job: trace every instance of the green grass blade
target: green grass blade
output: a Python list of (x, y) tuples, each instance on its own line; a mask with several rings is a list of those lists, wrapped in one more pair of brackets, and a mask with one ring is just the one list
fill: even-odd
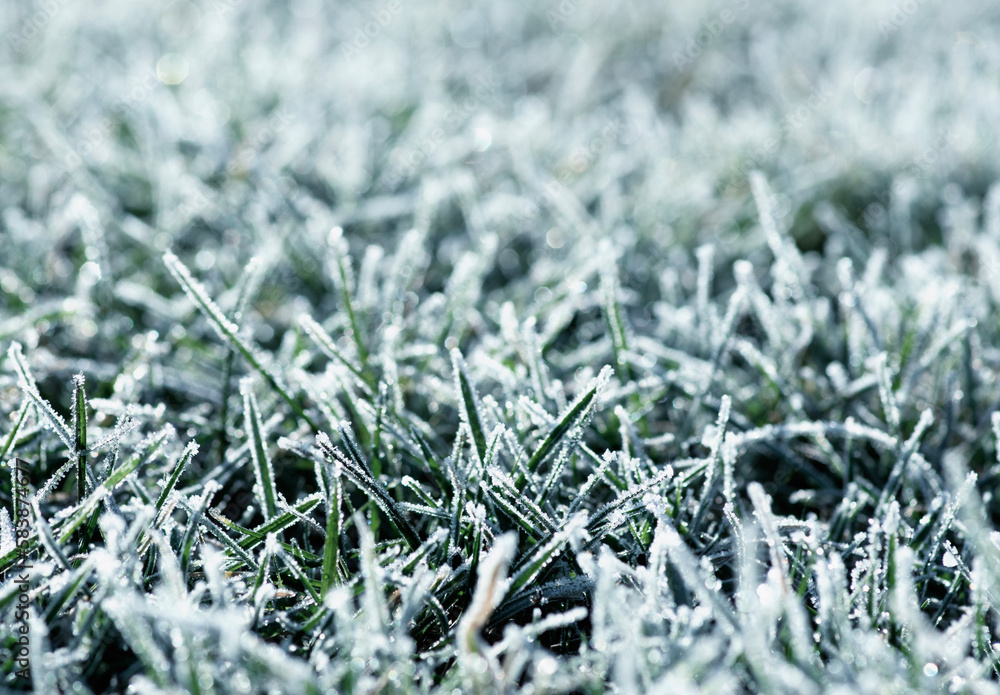
[[(245, 549), (250, 549), (263, 542), (268, 534), (277, 534), (299, 521), (295, 514), (289, 512), (285, 512), (256, 528), (248, 530), (253, 534), (239, 541), (239, 545)], [(310, 495), (292, 507), (301, 514), (305, 514), (317, 506), (323, 500), (321, 495)]]
[(71, 453), (75, 451), (73, 435), (65, 421), (54, 409), (51, 404), (41, 396), (34, 378), (23, 355), (21, 344), (13, 342), (8, 351), (8, 356), (14, 366), (15, 371), (19, 379), (19, 386), (22, 390), (34, 404), (56, 434)]
[(631, 504), (641, 500), (642, 496), (654, 489), (673, 475), (673, 470), (668, 468), (661, 471), (644, 485), (634, 486), (627, 492), (621, 495), (615, 500), (606, 504), (591, 516), (588, 526), (588, 531), (599, 538), (598, 530), (601, 523), (617, 511), (622, 511)]
[(409, 430), (411, 438), (415, 441), (429, 471), (440, 489), (447, 489), (448, 485), (448, 480), (441, 466), (439, 458), (430, 447), (423, 435), (416, 427), (411, 426)]
[(416, 532), (405, 518), (394, 500), (380, 483), (372, 477), (370, 471), (359, 466), (336, 448), (324, 433), (320, 433), (317, 437), (317, 443), (321, 451), (330, 463), (340, 462), (346, 475), (368, 495), (389, 518), (397, 530), (412, 549), (419, 547), (421, 542)]
[[(248, 263), (238, 285), (237, 300), (231, 315), (231, 321), (239, 330), (252, 297), (256, 294), (259, 289), (265, 266), (256, 255)], [(231, 345), (227, 350), (223, 370), (223, 384), (219, 417), (220, 424), (217, 439), (220, 462), (224, 462), (229, 443), (228, 435), (229, 405), (233, 368), (236, 352)]]
[(370, 392), (374, 387), (374, 381), (371, 377), (364, 374), (361, 369), (357, 366), (338, 349), (334, 340), (309, 314), (302, 314), (298, 320), (299, 325), (305, 333), (329, 359), (338, 362), (348, 369)]
[(632, 380), (631, 367), (628, 362), (626, 356), (629, 349), (628, 336), (621, 309), (618, 302), (618, 278), (612, 267), (601, 274), (601, 288), (603, 297), (605, 322), (608, 327), (611, 339), (616, 371), (622, 383), (627, 383)]
[(187, 444), (181, 454), (178, 458), (170, 474), (163, 484), (161, 491), (156, 500), (155, 507), (157, 514), (162, 510), (166, 501), (175, 488), (181, 475), (186, 467), (198, 452), (199, 448), (198, 444), (193, 441)]
[(602, 480), (612, 464), (615, 460), (614, 455), (609, 451), (600, 459), (600, 463), (583, 484), (570, 504), (567, 514), (572, 515), (589, 499), (592, 492), (598, 483)]
[[(568, 406), (565, 411), (529, 459), (526, 465), (527, 472), (532, 474), (553, 450), (571, 428), (578, 426), (587, 419), (593, 407), (599, 399), (599, 394), (610, 378), (612, 371), (610, 367), (605, 367), (587, 390)], [(526, 473), (522, 472), (518, 477), (516, 485), (520, 489), (524, 485)]]
[(258, 569), (257, 563), (244, 548), (243, 548), (224, 531), (224, 524), (220, 524), (218, 515), (209, 510), (205, 517), (210, 522), (204, 526), (212, 535), (225, 545), (227, 550), (231, 552), (235, 557), (235, 559), (247, 566), (250, 570), (256, 572)]
[(487, 446), (487, 441), (484, 433), (475, 391), (468, 377), (463, 358), (457, 348), (451, 351), (451, 357), (456, 383), (456, 389), (458, 393), (462, 420), (468, 427), (471, 433), (478, 462), (482, 465), (486, 458)]
[(22, 494), (26, 486), (22, 486), (22, 482), (27, 483), (27, 472), (24, 467), (26, 463), (22, 459), (16, 458), (10, 462), (11, 474), (11, 492), (13, 515), (12, 513), (13, 525), (16, 529), (22, 517), (27, 511), (27, 501)]
[(73, 377), (74, 385), (74, 405), (73, 409), (74, 433), (74, 454), (76, 458), (77, 493), (77, 499), (82, 502), (86, 496), (87, 438), (87, 405), (85, 387), (85, 378), (82, 374), (78, 374)]
[[(0, 557), (0, 573), (5, 575), (14, 565), (20, 562), (21, 550), (18, 546), (16, 546)], [(37, 549), (39, 545), (39, 535), (37, 531), (32, 531), (28, 537), (21, 540), (25, 547), (25, 552), (28, 556)]]
[(153, 460), (168, 437), (172, 436), (174, 432), (173, 427), (168, 425), (146, 439), (143, 444), (145, 445), (144, 453), (137, 451), (122, 464), (111, 472), (101, 485), (113, 491), (117, 486), (144, 463), (148, 463)]
[(755, 514), (762, 529), (768, 546), (772, 568), (779, 573), (782, 588), (786, 593), (789, 589), (788, 576), (788, 563), (785, 556), (785, 548), (778, 530), (778, 523), (772, 511), (770, 497), (759, 483), (755, 481), (748, 486), (748, 494), (753, 505)]
[(520, 568), (511, 580), (508, 594), (512, 595), (538, 578), (542, 571), (555, 560), (574, 536), (585, 533), (584, 529), (587, 525), (587, 513), (581, 512), (570, 519), (565, 528), (553, 534), (550, 540), (536, 549), (526, 561), (520, 563)]
[(196, 500), (194, 505), (188, 506), (182, 499), (181, 504), (188, 511), (189, 517), (181, 542), (181, 571), (184, 578), (188, 577), (191, 564), (191, 558), (197, 534), (198, 528), (201, 524), (206, 510), (211, 499), (220, 487), (215, 481), (210, 481), (206, 484), (202, 495)]
[(78, 567), (72, 571), (64, 586), (53, 595), (43, 614), (43, 620), (50, 625), (59, 613), (84, 586), (84, 582), (88, 579), (93, 570), (94, 561), (91, 556)]
[(317, 606), (322, 606), (323, 602), (320, 593), (317, 592), (313, 584), (313, 580), (308, 578), (298, 564), (290, 554), (281, 549), (278, 553), (282, 561), (298, 582), (302, 584)]
[(18, 435), (26, 420), (28, 411), (31, 406), (30, 400), (24, 400), (14, 418), (14, 425), (4, 442), (3, 446), (0, 449), (0, 460), (5, 459), (8, 453), (13, 447)]
[(324, 542), (324, 552), (321, 579), (321, 594), (324, 599), (330, 588), (339, 580), (340, 534), (343, 523), (341, 498), (342, 494), (341, 468), (338, 462), (326, 467), (327, 518), (326, 535)]
[(263, 426), (257, 402), (252, 390), (252, 384), (249, 379), (244, 379), (240, 385), (244, 403), (244, 413), (247, 435), (250, 440), (250, 447), (257, 486), (257, 491), (261, 498), (263, 511), (265, 520), (270, 520), (277, 515), (278, 494), (275, 485), (275, 480), (272, 462), (268, 453), (263, 430)]
[[(175, 489), (182, 473), (199, 450), (198, 444), (192, 441), (187, 444), (181, 453), (168, 476), (162, 483), (162, 487), (154, 506), (155, 510), (153, 518), (150, 523), (153, 529), (158, 529), (163, 523), (174, 507), (174, 503), (167, 503)], [(145, 461), (151, 459), (158, 449), (166, 433), (165, 431), (161, 436), (155, 439), (149, 449)], [(141, 554), (148, 546), (150, 537), (145, 529), (141, 532), (137, 544)], [(143, 459), (136, 455), (130, 459), (128, 467), (134, 470)], [(126, 471), (123, 469), (111, 475), (105, 485), (112, 481), (114, 476), (123, 472), (127, 475), (131, 471)], [(113, 485), (118, 483), (113, 483), (109, 489), (113, 489)]]
[(484, 480), (480, 482), (480, 487), (492, 503), (520, 527), (527, 532), (529, 536), (537, 539), (543, 537), (554, 529), (554, 523), (527, 498), (521, 496), (516, 490), (508, 477), (504, 477), (502, 473), (490, 471), (490, 481)]
[(89, 494), (82, 504), (78, 505), (76, 509), (69, 518), (60, 528), (60, 533), (57, 539), (60, 545), (69, 541), (73, 534), (84, 522), (88, 520), (104, 498), (109, 494), (109, 489), (106, 484), (102, 484)]
[(78, 514), (79, 521), (74, 527), (57, 538), (52, 528), (41, 512), (37, 501), (33, 500), (31, 504), (34, 517), (34, 523), (37, 527), (41, 543), (50, 556), (64, 569), (70, 570), (72, 566), (61, 547), (69, 541), (76, 529), (87, 515), (83, 514)]
[(354, 307), (352, 296), (354, 290), (350, 259), (346, 241), (343, 237), (343, 230), (339, 227), (334, 227), (331, 231), (329, 237), (329, 243), (333, 250), (337, 275), (336, 279), (343, 308), (347, 314), (351, 331), (351, 338), (355, 345), (363, 370), (367, 367), (369, 353), (365, 346), (357, 316)]
[(227, 319), (221, 310), (209, 296), (204, 288), (192, 275), (187, 267), (169, 250), (163, 257), (164, 262), (171, 273), (227, 345), (234, 347), (256, 371), (261, 374), (288, 404), (296, 415), (308, 424), (312, 429), (317, 430), (318, 426), (305, 412), (300, 405), (292, 396), (282, 379), (263, 361), (254, 348), (239, 336), (237, 326)]
[(279, 546), (273, 534), (268, 534), (264, 541), (264, 547), (261, 552), (259, 562), (258, 571), (255, 577), (251, 595), (253, 601), (257, 604), (258, 598), (258, 592), (268, 580), (271, 568), (271, 561), (274, 555), (278, 552)]
[(571, 446), (565, 446), (556, 459), (551, 469), (534, 501), (539, 506), (544, 505), (550, 495), (556, 488), (561, 475), (570, 456)]

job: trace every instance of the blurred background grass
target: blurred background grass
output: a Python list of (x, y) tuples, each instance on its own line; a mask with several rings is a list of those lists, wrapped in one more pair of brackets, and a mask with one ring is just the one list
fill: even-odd
[[(613, 237), (619, 247), (665, 258), (680, 243), (722, 240), (737, 253), (753, 214), (745, 175), (754, 168), (764, 170), (781, 197), (779, 213), (799, 212), (812, 200), (834, 200), (867, 235), (887, 234), (890, 201), (930, 216), (923, 238), (900, 240), (920, 244), (939, 238), (933, 216), (948, 181), (970, 196), (982, 196), (996, 172), (996, 117), (1000, 107), (999, 9), (993, 3), (848, 2), (827, 6), (786, 2), (656, 2), (438, 3), (217, 0), (210, 2), (50, 2), (5, 2), (0, 19), (6, 59), (0, 63), (0, 221), (9, 268), (26, 288), (63, 294), (89, 260), (103, 272), (159, 287), (139, 259), (172, 246), (204, 270), (232, 279), (248, 255), (307, 226), (346, 225), (350, 238), (383, 241), (412, 226), (428, 226), (440, 239), (495, 235), (508, 254), (504, 274), (533, 265), (523, 254), (561, 255), (596, 235)], [(803, 247), (822, 249), (823, 229), (807, 214), (787, 220)], [(17, 281), (1, 285), (10, 308), (20, 308)], [(92, 204), (97, 218), (83, 224), (79, 197)]]

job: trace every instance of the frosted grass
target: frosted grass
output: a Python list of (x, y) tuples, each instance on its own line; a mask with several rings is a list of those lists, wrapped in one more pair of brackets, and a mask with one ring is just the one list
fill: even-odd
[[(572, 3), (524, 8), (504, 0), (487, 6), (201, 4), (13, 7), (0, 18), (5, 47), (0, 128), (0, 460), (0, 573), (17, 577), (17, 539), (30, 546), (32, 684), (4, 665), (2, 691), (318, 693), (999, 692), (1000, 345), (1000, 194), (994, 150), (997, 12), (987, 4), (801, 7), (792, 3), (639, 3), (623, 8)], [(18, 591), (0, 588), (0, 642), (14, 644)], [(14, 463), (27, 473), (27, 490), (14, 487)]]

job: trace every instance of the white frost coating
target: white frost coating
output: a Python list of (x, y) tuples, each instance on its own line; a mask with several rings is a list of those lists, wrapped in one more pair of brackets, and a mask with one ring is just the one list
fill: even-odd
[(590, 474), (572, 502), (569, 507), (568, 514), (573, 514), (588, 498), (593, 488), (599, 481), (603, 479), (611, 465), (616, 459), (617, 454), (607, 450), (603, 455), (601, 464), (594, 472)]
[[(26, 460), (49, 537), (31, 577), (39, 596), (57, 599), (82, 561), (96, 566), (75, 595), (31, 637), (39, 690), (69, 689), (83, 668), (116, 673), (87, 655), (128, 653), (130, 687), (142, 695), (201, 690), (374, 693), (709, 692), (994, 692), (995, 637), (978, 628), (1000, 606), (1000, 552), (985, 520), (997, 501), (991, 439), (1000, 439), (1000, 353), (995, 308), (1000, 300), (1000, 189), (990, 141), (1000, 84), (981, 79), (1000, 59), (990, 40), (1000, 19), (987, 3), (837, 2), (816, 10), (789, 1), (633, 4), (627, 12), (569, 1), (533, 14), (505, 0), (440, 14), (385, 0), (367, 10), (342, 3), (252, 3), (210, 19), (182, 1), (160, 11), (110, 0), (112, 23), (91, 21), (83, 4), (43, 2), (0, 14), (0, 36), (38, 31), (16, 63), (20, 96), (4, 109), (5, 200), (0, 231), (0, 337), (23, 342), (40, 392), (70, 426), (70, 375), (82, 369), (96, 395), (89, 439), (95, 472), (133, 470), (101, 501), (76, 502), (57, 422), (33, 394), (18, 392), (16, 359), (0, 367), (0, 447)], [(248, 446), (236, 385), (257, 350), (302, 398), (257, 384), (278, 488), (313, 501), (284, 506), (283, 548), (296, 562), (258, 565), (260, 508), (249, 489), (268, 467)], [(141, 107), (117, 110), (99, 145), (90, 138), (100, 106), (141, 84), (146, 32), (176, 38), (196, 69), (186, 85), (145, 91)], [(469, 639), (482, 650), (456, 657), (479, 572), (497, 537), (513, 527), (525, 590), (504, 597)], [(336, 578), (318, 614), (298, 573), (321, 581), (332, 484), (342, 467), (345, 514), (362, 504), (380, 523), (371, 540), (347, 517), (337, 530)], [(456, 407), (448, 348), (466, 354), (480, 395), (482, 467), (448, 465), (475, 460)], [(764, 482), (789, 568), (789, 592), (766, 556), (745, 486)], [(618, 356), (627, 364), (599, 396), (614, 412), (558, 420), (595, 375)], [(190, 439), (209, 449), (184, 474), (158, 520), (151, 517), (157, 481)], [(252, 325), (237, 318), (260, 273), (239, 266), (255, 252), (277, 267)], [(202, 525), (184, 522), (209, 478), (231, 489)], [(115, 230), (102, 240), (73, 210), (81, 185)], [(562, 526), (584, 509), (591, 515), (573, 562)], [(365, 493), (415, 525), (406, 545)], [(260, 114), (295, 108), (293, 128), (262, 133)], [(153, 454), (145, 435), (171, 421), (184, 431)], [(171, 242), (191, 272), (142, 258)], [(226, 176), (226, 157), (258, 145), (245, 174)], [(911, 595), (894, 608), (893, 548), (910, 544), (916, 563), (896, 565), (895, 593)], [(108, 440), (114, 419), (132, 406), (140, 428)], [(257, 613), (248, 595), (258, 575), (277, 590)], [(249, 26), (266, 28), (247, 60), (233, 60)], [(76, 546), (93, 509), (108, 514), (86, 548)], [(57, 160), (86, 140), (83, 165), (65, 175)], [(328, 441), (348, 419), (360, 445)], [(372, 47), (327, 40), (330, 26)], [(890, 389), (870, 360), (886, 351)], [(717, 421), (721, 395), (732, 399), (728, 426)], [(193, 278), (200, 279), (230, 323), (221, 321)], [(179, 8), (192, 22), (188, 38), (177, 35)], [(81, 41), (59, 42), (65, 25), (81, 30)], [(299, 92), (322, 64), (321, 88)], [(207, 210), (189, 192), (216, 193)], [(57, 4), (59, 13), (46, 27), (35, 21)], [(558, 422), (559, 443), (539, 449)], [(364, 337), (365, 367), (351, 344)], [(191, 559), (180, 578), (175, 555)]]
[(716, 586), (715, 581), (709, 582), (693, 553), (686, 545), (674, 528), (668, 524), (659, 523), (655, 534), (664, 536), (662, 543), (668, 557), (676, 567), (687, 588), (695, 593), (704, 608), (710, 611), (712, 616), (720, 622), (725, 630), (734, 630), (735, 621), (732, 611), (716, 588), (708, 588)]
[(14, 532), (14, 528), (9, 513), (5, 507), (0, 510), (0, 556), (5, 555), (16, 547)]
[[(450, 351), (456, 396), (459, 406), (460, 416), (471, 437), (472, 433), (472, 418), (476, 420), (485, 438), (485, 429), (487, 425), (484, 419), (484, 409), (481, 405), (476, 387), (469, 375), (465, 361), (460, 351), (455, 348)], [(480, 458), (476, 442), (473, 441), (472, 451), (478, 465), (483, 465), (484, 461)], [(467, 402), (462, 386), (463, 376), (468, 389), (471, 402)]]
[(477, 582), (470, 605), (459, 621), (457, 632), (457, 647), (461, 655), (468, 656), (482, 651), (483, 645), (479, 632), (487, 623), (492, 612), (500, 603), (506, 594), (509, 583), (506, 576), (507, 567), (514, 555), (517, 545), (517, 538), (515, 534), (508, 533), (498, 538), (490, 551), (481, 562)]
[(768, 425), (734, 434), (732, 442), (735, 446), (742, 447), (755, 442), (785, 439), (800, 436), (808, 436), (831, 435), (848, 436), (854, 439), (870, 440), (886, 448), (894, 448), (899, 440), (875, 428), (860, 424), (849, 416), (843, 423), (835, 422), (802, 422), (783, 425)]
[(921, 412), (920, 418), (911, 435), (906, 441), (903, 448), (905, 453), (910, 453), (915, 452), (919, 442), (928, 428), (933, 422), (934, 418), (932, 410), (928, 408)]
[(23, 355), (21, 343), (14, 341), (8, 350), (8, 357), (13, 364), (18, 377), (18, 386), (34, 403), (37, 408), (41, 410), (46, 426), (52, 429), (70, 451), (74, 451), (74, 439), (72, 431), (65, 421), (53, 408), (50, 403), (41, 397), (35, 380)]
[(505, 503), (505, 510), (524, 524), (530, 527), (540, 526), (549, 532), (557, 527), (555, 522), (530, 499), (518, 490), (512, 478), (498, 466), (494, 465), (487, 470), (487, 475), (492, 486), (486, 486), (486, 481), (482, 481), (485, 490), (491, 494), (498, 503)]
[(891, 385), (891, 376), (888, 365), (888, 355), (884, 351), (876, 358), (876, 370), (878, 378), (880, 398), (886, 418), (894, 433), (900, 433), (900, 415), (895, 394)]
[(203, 285), (195, 279), (189, 270), (172, 251), (167, 250), (163, 257), (165, 265), (189, 297), (206, 316), (214, 329), (223, 341), (235, 347), (256, 367), (266, 374), (269, 380), (278, 386), (279, 391), (288, 392), (280, 376), (271, 369), (265, 356), (251, 343), (243, 339), (239, 334), (239, 327), (228, 319), (208, 294)]
[(708, 303), (714, 274), (713, 260), (714, 262), (715, 247), (711, 244), (706, 244), (696, 248), (696, 255), (698, 263), (698, 269), (696, 299), (696, 304), (702, 343), (707, 345), (717, 331), (718, 318), (716, 314), (715, 305)]
[(224, 340), (235, 340), (239, 330), (237, 326), (229, 320), (210, 297), (202, 284), (193, 277), (189, 270), (172, 251), (167, 250), (162, 258), (168, 269), (172, 273), (189, 297), (208, 314), (215, 329)]
[(800, 301), (803, 296), (802, 286), (806, 279), (803, 260), (793, 242), (788, 239), (779, 231), (775, 214), (775, 205), (774, 196), (763, 174), (757, 170), (750, 174), (751, 189), (758, 210), (760, 223), (776, 261), (772, 269), (776, 280), (790, 288), (795, 299)]
[(779, 534), (777, 522), (772, 512), (770, 498), (764, 491), (762, 486), (756, 482), (751, 482), (747, 490), (754, 508), (755, 514), (763, 530), (768, 543), (771, 559), (771, 566), (780, 572), (781, 587), (784, 594), (788, 593), (789, 589), (788, 580), (788, 567), (784, 552), (784, 547)]
[(733, 266), (736, 279), (743, 294), (749, 301), (754, 313), (759, 320), (767, 337), (770, 349), (779, 353), (783, 352), (786, 340), (782, 330), (781, 316), (775, 309), (771, 301), (762, 290), (754, 274), (753, 267), (748, 261), (737, 261)]
[(549, 564), (555, 560), (559, 551), (569, 543), (575, 552), (579, 552), (582, 544), (589, 540), (589, 535), (586, 530), (587, 522), (587, 512), (580, 512), (571, 517), (563, 529), (555, 533), (549, 542), (539, 549), (529, 558), (522, 563), (521, 569), (510, 581), (513, 592), (530, 584)]
[(244, 377), (239, 384), (244, 406), (244, 421), (249, 442), (256, 483), (259, 489), (266, 520), (270, 520), (275, 514), (279, 500), (275, 486), (276, 479), (273, 464), (267, 449), (266, 432), (260, 414), (256, 399), (253, 393), (253, 378)]

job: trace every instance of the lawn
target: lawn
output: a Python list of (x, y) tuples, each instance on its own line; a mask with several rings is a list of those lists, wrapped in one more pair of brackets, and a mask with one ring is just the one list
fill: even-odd
[(1000, 194), (996, 120), (1000, 105), (1000, 8), (983, 1), (940, 6), (923, 0), (836, 3), (549, 0), (530, 2), (231, 0), (148, 2), (48, 0), (0, 7), (0, 691), (52, 693), (524, 693), (1000, 693)]

